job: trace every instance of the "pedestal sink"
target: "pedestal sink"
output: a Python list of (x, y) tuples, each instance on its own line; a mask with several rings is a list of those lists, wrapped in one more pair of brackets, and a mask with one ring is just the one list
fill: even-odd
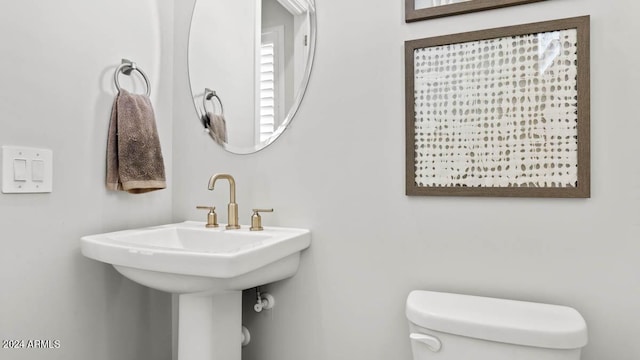
[(179, 294), (178, 360), (239, 360), (241, 356), (241, 300), (242, 290), (291, 277), (297, 271), (301, 251), (310, 246), (310, 230), (278, 227), (265, 227), (263, 231), (249, 231), (247, 227), (237, 230), (225, 230), (223, 226), (216, 228), (206, 228), (203, 222), (187, 222), (85, 236), (81, 238), (81, 248), (83, 256), (110, 264), (124, 276), (140, 284), (163, 291)]

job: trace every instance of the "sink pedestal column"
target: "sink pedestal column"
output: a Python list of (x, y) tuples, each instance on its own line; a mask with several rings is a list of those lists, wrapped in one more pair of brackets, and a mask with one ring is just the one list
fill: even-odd
[(179, 294), (178, 327), (178, 360), (241, 360), (242, 296), (241, 290), (221, 293), (207, 294)]

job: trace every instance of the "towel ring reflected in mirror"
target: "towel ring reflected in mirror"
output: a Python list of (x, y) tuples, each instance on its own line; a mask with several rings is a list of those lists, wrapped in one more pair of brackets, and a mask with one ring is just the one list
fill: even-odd
[(121, 89), (119, 82), (118, 77), (120, 73), (124, 73), (125, 75), (130, 76), (133, 71), (137, 71), (143, 78), (145, 82), (146, 86), (146, 96), (149, 97), (151, 88), (148, 78), (142, 69), (138, 67), (136, 63), (132, 61), (123, 58), (121, 63), (116, 69), (114, 76), (114, 82), (117, 89), (119, 93)]
[(203, 113), (206, 114), (207, 112), (207, 108), (206, 104), (208, 100), (210, 100), (212, 104), (213, 108), (213, 113), (215, 114), (216, 106), (215, 102), (211, 99), (215, 98), (216, 99), (218, 103), (220, 108), (220, 113), (217, 115), (224, 115), (224, 109), (223, 104), (219, 95), (217, 95), (216, 91), (214, 91), (208, 88), (205, 88), (203, 99)]
[[(214, 136), (216, 135), (212, 132), (212, 126), (210, 117), (207, 110), (207, 101), (210, 101), (212, 105), (212, 110), (211, 114), (215, 114), (217, 115), (224, 116), (224, 108), (221, 99), (217, 93), (209, 88), (205, 88), (202, 98), (202, 109), (198, 112), (204, 128), (206, 132), (212, 136), (217, 143), (218, 139)], [(218, 115), (216, 112), (216, 106), (215, 101), (216, 99), (219, 105), (220, 112)]]
[(215, 88), (215, 93), (224, 96), (224, 116), (227, 128), (227, 142), (217, 143), (227, 151), (237, 154), (251, 154), (263, 149), (275, 141), (289, 126), (301, 105), (310, 77), (314, 57), (316, 37), (316, 17), (315, 0), (260, 0), (256, 2), (236, 1), (231, 5), (219, 0), (195, 0), (189, 35), (188, 58), (188, 69), (191, 94), (196, 114), (204, 124), (206, 111), (203, 107), (209, 99), (212, 103), (205, 106), (217, 105), (211, 94), (202, 92), (206, 87)]

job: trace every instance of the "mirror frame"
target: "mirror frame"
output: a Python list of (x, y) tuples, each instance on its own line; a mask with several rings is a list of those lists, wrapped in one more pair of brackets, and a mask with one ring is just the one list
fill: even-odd
[[(226, 143), (219, 144), (222, 148), (231, 153), (242, 155), (252, 154), (264, 149), (270, 145), (281, 136), (293, 120), (299, 109), (306, 93), (311, 76), (315, 55), (316, 48), (317, 24), (315, 0), (310, 0), (309, 17), (309, 37), (308, 41), (309, 51), (307, 61), (301, 83), (290, 109), (287, 114), (273, 134), (267, 139), (253, 146), (245, 147), (236, 146)], [(201, 114), (197, 104), (191, 79), (189, 72), (190, 46), (190, 41), (192, 28), (192, 24), (198, 0), (195, 0), (193, 7), (188, 35), (187, 54), (187, 71), (191, 96), (196, 113), (198, 116), (198, 123), (205, 127), (205, 131), (207, 131), (213, 140), (216, 141), (212, 132), (203, 124)]]

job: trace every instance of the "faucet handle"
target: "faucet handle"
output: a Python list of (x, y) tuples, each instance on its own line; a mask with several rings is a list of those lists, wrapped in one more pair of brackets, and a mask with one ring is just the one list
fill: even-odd
[(275, 210), (272, 208), (266, 209), (254, 208), (251, 210), (254, 212), (272, 212)]
[(261, 222), (261, 217), (259, 213), (262, 212), (273, 212), (274, 210), (273, 208), (267, 209), (254, 208), (253, 210), (252, 208), (253, 214), (251, 217), (251, 224), (250, 231), (259, 231), (263, 230), (263, 228)]
[(207, 222), (206, 227), (209, 228), (214, 228), (219, 226), (217, 222), (217, 215), (215, 212), (215, 205), (214, 207), (208, 206), (198, 206), (195, 208), (203, 210), (209, 210), (209, 212), (207, 216)]

